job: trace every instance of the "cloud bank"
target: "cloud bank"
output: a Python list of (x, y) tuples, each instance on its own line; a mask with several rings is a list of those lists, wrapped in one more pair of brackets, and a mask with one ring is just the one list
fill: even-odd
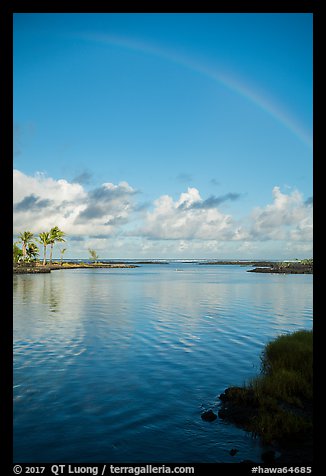
[(63, 179), (57, 180), (40, 173), (30, 176), (14, 169), (13, 178), (13, 230), (15, 237), (22, 231), (29, 230), (36, 234), (49, 229), (56, 225), (66, 232), (73, 253), (78, 257), (91, 246), (112, 257), (112, 253), (116, 253), (118, 257), (142, 257), (176, 256), (193, 256), (202, 257), (214, 255), (233, 257), (263, 257), (268, 253), (283, 253), (312, 255), (313, 226), (312, 215), (312, 196), (305, 199), (299, 191), (295, 190), (284, 194), (278, 185), (273, 188), (270, 203), (255, 207), (247, 216), (235, 217), (224, 211), (224, 204), (241, 200), (241, 195), (235, 191), (219, 196), (211, 195), (204, 199), (196, 187), (189, 187), (175, 199), (169, 195), (162, 195), (150, 203), (137, 202), (141, 194), (126, 181), (115, 184), (108, 182), (90, 190), (86, 190), (83, 185), (83, 180), (69, 182)]
[(173, 201), (172, 197), (165, 195), (157, 199), (154, 203), (154, 210), (147, 213), (144, 222), (144, 226), (138, 230), (138, 234), (151, 239), (174, 240), (191, 240), (195, 239), (206, 240), (221, 240), (232, 239), (235, 232), (235, 228), (233, 220), (231, 216), (227, 214), (223, 214), (216, 206), (225, 200), (213, 197), (203, 200), (196, 188), (188, 188), (187, 192), (182, 193), (177, 201)]
[(22, 230), (28, 229), (35, 234), (50, 228), (56, 224), (69, 235), (77, 236), (102, 235), (109, 236), (115, 233), (121, 224), (126, 222), (133, 207), (133, 195), (137, 192), (125, 182), (115, 185), (111, 183), (105, 183), (87, 193), (81, 184), (64, 180), (55, 180), (39, 173), (31, 177), (24, 174), (18, 170), (14, 170), (13, 179), (14, 203), (13, 207), (14, 215), (14, 233), (18, 233)]

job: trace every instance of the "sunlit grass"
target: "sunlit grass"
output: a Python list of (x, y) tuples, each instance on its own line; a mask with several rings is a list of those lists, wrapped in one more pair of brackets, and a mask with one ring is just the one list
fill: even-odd
[(289, 439), (293, 440), (307, 436), (312, 428), (313, 369), (313, 331), (302, 330), (286, 335), (282, 335), (267, 344), (261, 356), (261, 374), (242, 387), (231, 387), (228, 391), (228, 398), (235, 405), (252, 415), (247, 420), (246, 428), (255, 435), (259, 435), (265, 442), (278, 441)]
[(312, 428), (311, 414), (305, 410), (312, 403), (313, 391), (313, 331), (301, 330), (288, 335), (282, 335), (266, 345), (261, 357), (261, 375), (252, 380), (247, 387), (253, 394), (258, 403), (259, 413), (253, 422), (253, 431), (263, 436), (265, 440), (284, 438), (296, 435)]

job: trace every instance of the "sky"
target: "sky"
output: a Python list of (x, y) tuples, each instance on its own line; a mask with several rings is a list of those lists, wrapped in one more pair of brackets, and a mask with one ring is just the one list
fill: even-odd
[[(14, 18), (13, 65), (14, 168), (13, 175), (13, 234), (16, 241), (19, 233), (28, 230), (36, 235), (56, 225), (66, 233), (65, 258), (87, 258), (92, 247), (102, 259), (299, 259), (312, 257), (313, 151), (312, 147), (313, 79), (312, 14), (308, 13), (48, 13), (15, 13)], [(55, 246), (54, 257), (59, 257), (59, 248)]]

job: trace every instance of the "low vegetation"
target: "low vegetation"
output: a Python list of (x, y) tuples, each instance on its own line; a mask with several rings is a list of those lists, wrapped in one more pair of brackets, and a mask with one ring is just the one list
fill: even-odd
[(253, 434), (261, 437), (264, 442), (278, 441), (282, 442), (306, 439), (312, 430), (313, 367), (313, 332), (306, 330), (301, 330), (288, 335), (282, 335), (266, 345), (261, 357), (261, 374), (242, 388), (232, 387), (219, 397), (223, 401), (220, 417), (229, 419), (235, 423), (239, 423)]
[(283, 335), (267, 345), (262, 355), (262, 374), (251, 382), (249, 386), (253, 391), (257, 399), (260, 410), (254, 424), (255, 432), (264, 436), (266, 440), (281, 439), (291, 436), (298, 436), (312, 427), (311, 410), (313, 391), (313, 340), (312, 331), (299, 331), (289, 335)]

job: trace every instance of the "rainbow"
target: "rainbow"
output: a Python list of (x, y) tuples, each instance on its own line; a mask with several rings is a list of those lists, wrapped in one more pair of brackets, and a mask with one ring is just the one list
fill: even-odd
[(285, 110), (274, 100), (269, 100), (265, 95), (259, 94), (246, 84), (244, 80), (237, 79), (231, 75), (217, 71), (188, 57), (180, 55), (172, 51), (137, 40), (126, 37), (97, 33), (95, 34), (85, 34), (79, 35), (79, 38), (90, 41), (121, 47), (138, 52), (159, 57), (168, 61), (173, 62), (192, 71), (203, 75), (245, 98), (275, 119), (280, 124), (293, 134), (304, 144), (311, 149), (313, 145), (312, 134), (301, 126), (296, 119), (291, 116), (289, 112)]

